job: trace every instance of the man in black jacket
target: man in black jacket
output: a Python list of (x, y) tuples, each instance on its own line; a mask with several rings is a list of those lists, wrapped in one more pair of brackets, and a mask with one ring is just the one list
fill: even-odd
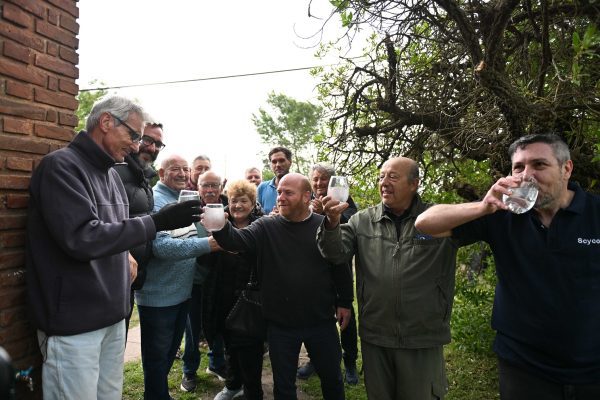
[[(114, 168), (118, 173), (124, 185), (129, 204), (129, 217), (136, 217), (151, 214), (154, 206), (153, 194), (150, 182), (157, 174), (152, 165), (160, 152), (165, 146), (163, 142), (163, 127), (161, 123), (147, 122), (140, 141), (139, 152), (126, 155), (123, 163), (116, 164)], [(148, 241), (130, 250), (131, 254), (137, 262), (137, 276), (131, 286), (131, 310), (126, 320), (126, 328), (128, 329), (134, 302), (134, 291), (142, 288), (146, 274), (146, 266), (152, 254), (152, 241)]]
[(222, 230), (213, 232), (213, 236), (223, 249), (231, 251), (254, 251), (257, 255), (258, 277), (261, 287), (263, 314), (268, 323), (267, 335), (274, 380), (274, 394), (276, 399), (296, 399), (296, 371), (301, 343), (305, 344), (321, 380), (322, 395), (325, 400), (344, 400), (344, 386), (340, 368), (341, 352), (335, 317), (343, 330), (348, 323), (353, 294), (350, 273), (346, 265), (332, 265), (321, 256), (316, 245), (316, 232), (324, 217), (310, 211), (311, 187), (307, 178), (297, 173), (289, 173), (280, 180), (277, 190), (277, 204), (279, 214), (259, 219), (245, 229), (236, 229), (228, 222)]

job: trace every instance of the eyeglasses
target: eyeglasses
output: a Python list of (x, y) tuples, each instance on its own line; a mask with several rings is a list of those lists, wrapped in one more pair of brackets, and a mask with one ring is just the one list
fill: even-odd
[(204, 183), (200, 185), (202, 188), (207, 189), (211, 188), (214, 189), (219, 189), (221, 185), (218, 183)]
[(154, 144), (157, 150), (163, 150), (166, 145), (160, 141), (155, 140), (155, 139), (150, 136), (144, 134), (141, 138), (142, 143), (145, 145), (150, 146)]
[(117, 120), (121, 124), (127, 128), (128, 130), (129, 135), (133, 143), (139, 143), (142, 137), (142, 135), (135, 130), (122, 120), (114, 115), (110, 114), (113, 118)]

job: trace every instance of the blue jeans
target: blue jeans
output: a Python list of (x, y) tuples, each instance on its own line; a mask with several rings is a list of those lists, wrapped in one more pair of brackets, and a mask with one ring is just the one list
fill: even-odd
[[(184, 353), (182, 358), (183, 362), (183, 373), (187, 375), (195, 375), (199, 367), (201, 358), (201, 354), (199, 350), (199, 343), (201, 338), (202, 328), (201, 302), (202, 294), (201, 290), (202, 285), (198, 284), (194, 284), (192, 290), (188, 315), (186, 320), (185, 335)], [(209, 361), (209, 367), (213, 369), (221, 369), (225, 363), (223, 338), (220, 335), (214, 342), (209, 344), (210, 350), (208, 353)]]
[(279, 326), (269, 323), (267, 335), (274, 382), (274, 399), (279, 400), (296, 400), (296, 374), (300, 349), (303, 341), (313, 364), (320, 378), (323, 400), (343, 400), (345, 396), (340, 364), (342, 356), (339, 338), (335, 320), (331, 320), (309, 328), (292, 328)]
[(120, 400), (122, 396), (123, 378), (123, 366), (125, 343), (125, 322), (123, 320), (111, 326), (86, 333), (67, 336), (53, 336), (47, 337), (44, 332), (38, 330), (38, 339), (44, 362), (42, 370), (42, 384), (44, 399), (83, 399)]
[(169, 400), (168, 381), (168, 374), (172, 366), (184, 332), (188, 312), (189, 300), (176, 305), (167, 307), (158, 307), (138, 306), (140, 326), (142, 361), (144, 376), (144, 400)]

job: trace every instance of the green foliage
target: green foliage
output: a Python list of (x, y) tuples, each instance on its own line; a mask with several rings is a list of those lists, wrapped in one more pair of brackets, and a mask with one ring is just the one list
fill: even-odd
[[(86, 118), (89, 114), (94, 103), (98, 100), (105, 96), (108, 92), (105, 90), (99, 90), (95, 91), (91, 91), (79, 92), (77, 96), (78, 103), (78, 109), (76, 110), (76, 114), (78, 118), (78, 124), (76, 130), (78, 132), (85, 129)], [(94, 80), (88, 83), (92, 86), (98, 82)], [(104, 85), (101, 82), (100, 85)]]
[(572, 41), (574, 56), (573, 54), (572, 69), (572, 81), (576, 86), (581, 86), (582, 80), (585, 76), (589, 76), (589, 73), (586, 73), (584, 69), (586, 65), (589, 67), (590, 63), (583, 64), (582, 62), (585, 58), (591, 60), (600, 58), (597, 47), (600, 45), (600, 34), (595, 24), (591, 24), (587, 26), (582, 39), (580, 36), (578, 31), (574, 31)]
[[(311, 103), (299, 101), (285, 95), (272, 92), (268, 95), (267, 104), (271, 107), (270, 111), (260, 108), (258, 114), (253, 114), (252, 120), (261, 138), (262, 142), (270, 147), (283, 146), (291, 150), (293, 154), (292, 170), (302, 173), (307, 173), (311, 165), (316, 159), (316, 141), (322, 137), (322, 108)], [(267, 161), (266, 170), (270, 166)]]

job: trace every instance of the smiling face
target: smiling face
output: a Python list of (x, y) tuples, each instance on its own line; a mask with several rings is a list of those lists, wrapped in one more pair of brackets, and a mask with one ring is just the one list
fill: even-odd
[(416, 193), (418, 186), (419, 180), (411, 178), (411, 173), (416, 166), (414, 161), (410, 159), (402, 157), (397, 157), (389, 160), (384, 163), (380, 171), (379, 182), (380, 195), (383, 203), (391, 209), (395, 214), (400, 215), (410, 207), (412, 200)]
[(142, 135), (150, 137), (155, 141), (149, 145), (144, 143), (143, 141), (140, 142), (139, 153), (139, 159), (146, 165), (153, 163), (157, 158), (158, 154), (160, 153), (160, 149), (157, 148), (155, 142), (163, 143), (163, 132), (161, 126), (151, 125), (146, 125)]
[(163, 162), (161, 167), (158, 172), (161, 182), (170, 188), (177, 191), (185, 189), (190, 176), (190, 171), (186, 160), (178, 156), (173, 156)]
[(254, 205), (248, 195), (242, 195), (238, 196), (233, 196), (229, 198), (229, 211), (232, 217), (235, 222), (240, 222), (247, 221), (251, 211), (252, 211)]
[(220, 177), (214, 172), (208, 171), (199, 176), (198, 182), (198, 190), (201, 198), (206, 204), (213, 203), (220, 203), (220, 195), (222, 190), (221, 181)]
[(288, 174), (291, 166), (291, 160), (287, 159), (287, 158), (283, 152), (277, 152), (272, 154), (270, 158), (271, 168), (277, 179), (280, 179), (287, 174)]
[[(123, 162), (125, 157), (131, 153), (137, 153), (139, 149), (139, 143), (133, 143), (129, 130), (124, 124), (120, 123), (110, 113), (104, 113), (101, 117), (100, 123), (106, 125), (106, 133), (102, 138), (100, 145), (116, 162)], [(128, 117), (124, 122), (137, 132), (141, 132), (143, 128), (143, 121), (140, 115), (131, 112)]]
[(320, 198), (326, 196), (327, 194), (330, 177), (327, 173), (315, 169), (312, 171), (311, 178), (311, 182), (312, 190), (316, 198)]
[(311, 188), (307, 178), (300, 174), (294, 173), (284, 176), (279, 183), (277, 190), (277, 205), (279, 210), (279, 214), (291, 221), (301, 221), (308, 215), (311, 193)]
[(536, 209), (559, 209), (561, 201), (567, 194), (567, 186), (573, 167), (571, 159), (561, 165), (557, 159), (550, 145), (540, 142), (528, 144), (526, 147), (517, 149), (512, 156), (512, 175), (516, 176), (521, 175), (534, 177), (538, 184), (539, 191), (535, 206)]

